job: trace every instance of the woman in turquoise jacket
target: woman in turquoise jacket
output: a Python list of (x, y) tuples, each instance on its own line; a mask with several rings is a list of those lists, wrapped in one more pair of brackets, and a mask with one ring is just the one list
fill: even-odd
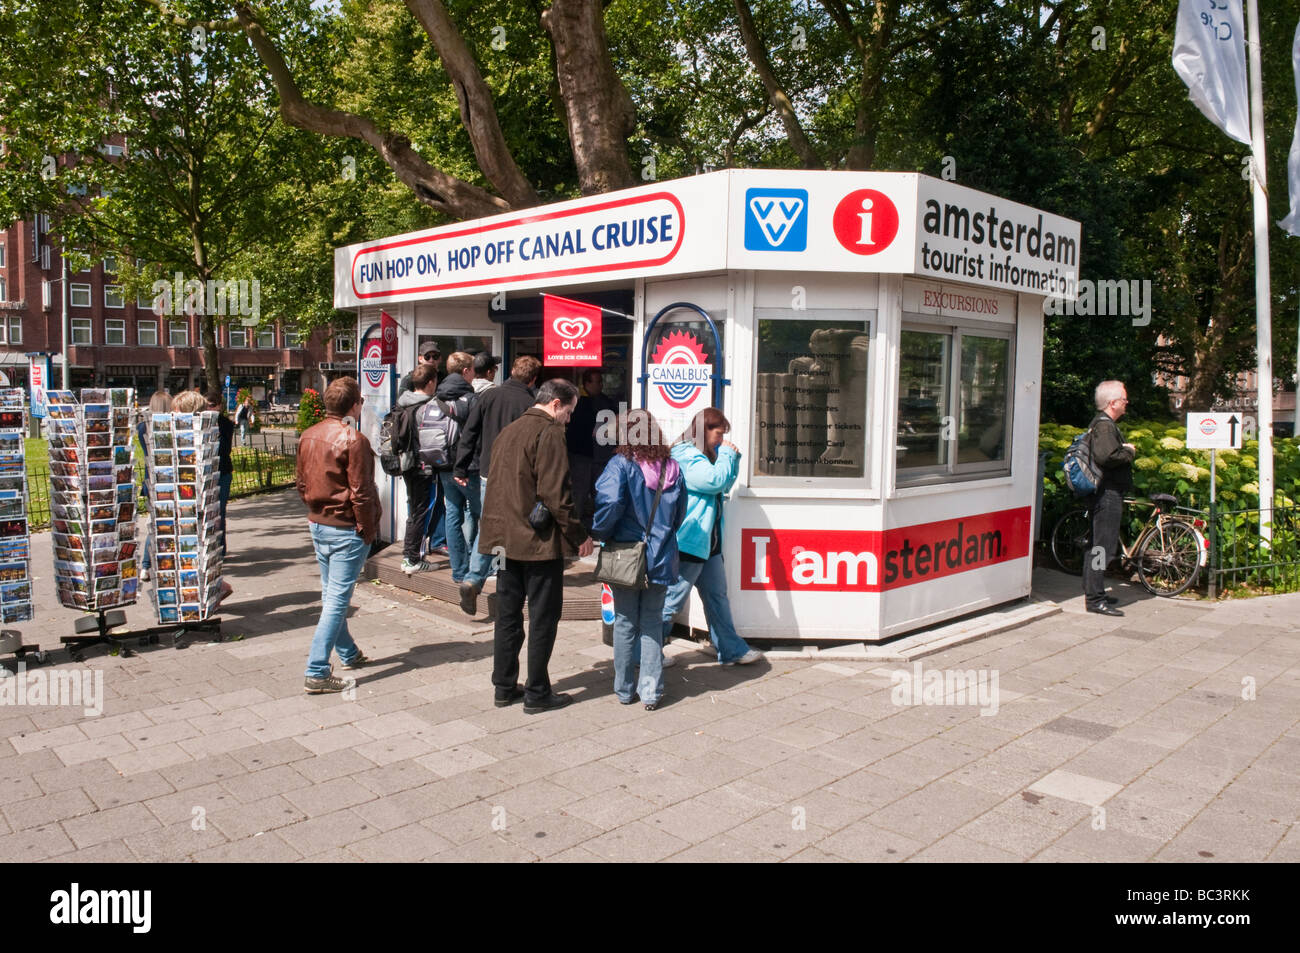
[[(750, 647), (736, 632), (727, 595), (725, 569), (721, 551), (723, 498), (738, 477), (740, 456), (738, 448), (725, 438), (731, 425), (717, 408), (707, 408), (699, 413), (677, 443), (672, 446), (672, 456), (682, 471), (688, 493), (686, 516), (676, 536), (680, 557), (680, 579), (669, 589), (663, 608), (664, 638), (671, 630), (673, 618), (686, 602), (692, 587), (697, 587), (704, 607), (710, 638), (721, 665), (748, 664), (763, 658), (763, 653)], [(671, 657), (666, 657), (666, 664), (671, 665)]]

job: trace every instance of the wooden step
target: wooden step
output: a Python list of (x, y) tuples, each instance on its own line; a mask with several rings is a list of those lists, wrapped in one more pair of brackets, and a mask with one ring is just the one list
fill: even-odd
[[(400, 546), (391, 546), (367, 560), (362, 576), (366, 579), (375, 579), (397, 588), (459, 606), (459, 586), (451, 581), (450, 561), (447, 557), (430, 554), (424, 560), (437, 568), (432, 570), (408, 575), (401, 571), (402, 556)], [(600, 616), (601, 585), (593, 579), (594, 563), (579, 561), (567, 563), (564, 580), (564, 593), (561, 620), (598, 620)], [(476, 618), (496, 616), (496, 577), (489, 577), (478, 598)]]

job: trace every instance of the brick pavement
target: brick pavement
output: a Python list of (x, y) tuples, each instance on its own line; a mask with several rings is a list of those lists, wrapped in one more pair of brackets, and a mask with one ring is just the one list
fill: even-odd
[[(1084, 615), (1076, 580), (1042, 572), (1038, 594), (1061, 598), (1065, 613), (927, 657), (923, 671), (997, 671), (1000, 707), (987, 717), (973, 704), (894, 704), (890, 673), (910, 666), (790, 660), (724, 670), (678, 642), (681, 664), (667, 671), (668, 703), (654, 713), (615, 702), (609, 656), (592, 623), (562, 624), (551, 671), (557, 690), (576, 693), (576, 703), (562, 712), (533, 716), (491, 705), (491, 628), (432, 611), (429, 605), (373, 583), (359, 588), (349, 627), (378, 665), (361, 671), (354, 699), (301, 693), (302, 672), (320, 590), (300, 506), (292, 491), (231, 503), (232, 560), (225, 632), (239, 641), (149, 647), (126, 659), (92, 648), (81, 666), (56, 655), (58, 670), (103, 669), (104, 714), (88, 718), (80, 707), (0, 707), (0, 861), (399, 861), (532, 860), (925, 861), (1300, 861), (1300, 638), (1294, 626), (1300, 595), (1205, 605), (1151, 598), (1124, 586), (1125, 619)], [(47, 534), (37, 537), (38, 618), (23, 634), (51, 649), (76, 615), (54, 607)], [(151, 623), (145, 604), (128, 610), (133, 625)]]

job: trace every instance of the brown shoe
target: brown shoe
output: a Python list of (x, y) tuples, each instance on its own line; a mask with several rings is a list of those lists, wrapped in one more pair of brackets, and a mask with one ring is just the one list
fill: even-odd
[(322, 678), (305, 677), (304, 690), (307, 694), (340, 693), (348, 687), (343, 679), (333, 676)]
[(481, 584), (477, 586), (463, 581), (459, 586), (460, 608), (468, 615), (473, 616), (477, 614), (477, 599), (481, 589)]

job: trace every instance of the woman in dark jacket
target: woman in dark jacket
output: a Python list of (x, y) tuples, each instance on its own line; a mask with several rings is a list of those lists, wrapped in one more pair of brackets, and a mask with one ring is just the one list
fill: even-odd
[[(641, 590), (611, 586), (615, 607), (614, 642), (615, 693), (621, 703), (632, 704), (638, 695), (648, 711), (656, 708), (663, 696), (662, 611), (668, 586), (676, 582), (679, 572), (676, 533), (686, 513), (686, 493), (680, 469), (673, 459), (654, 419), (646, 410), (630, 410), (620, 421), (621, 443), (597, 481), (592, 537), (600, 540), (622, 542), (647, 541), (647, 589)], [(654, 499), (659, 488), (663, 487), (657, 507)], [(635, 673), (639, 664), (639, 680)]]

